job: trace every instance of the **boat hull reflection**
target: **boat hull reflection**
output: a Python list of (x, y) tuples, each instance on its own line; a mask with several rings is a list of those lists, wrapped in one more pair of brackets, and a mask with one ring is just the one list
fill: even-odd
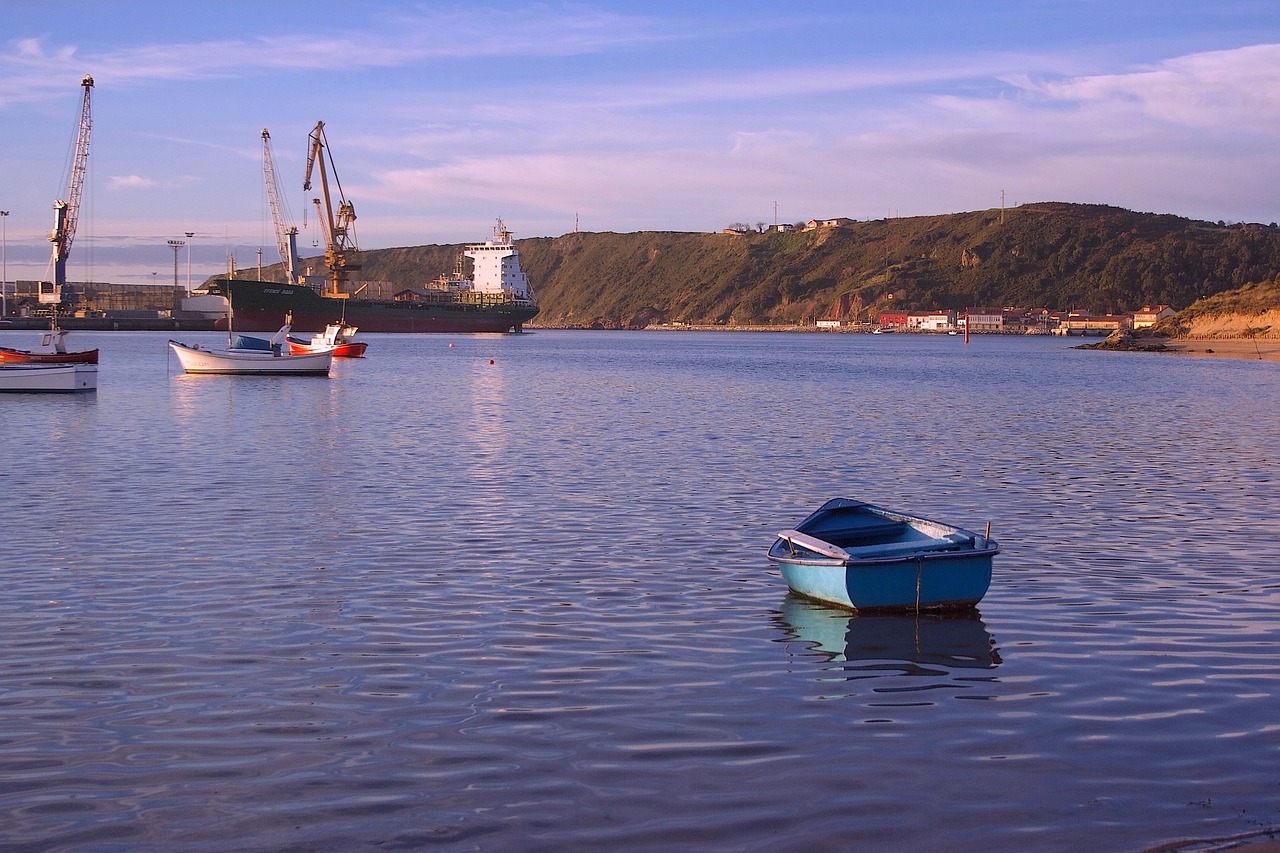
[(993, 638), (976, 610), (950, 614), (852, 615), (847, 611), (813, 602), (795, 594), (788, 594), (781, 605), (777, 620), (781, 628), (794, 640), (809, 644), (811, 649), (824, 655), (831, 661), (894, 661), (952, 669), (992, 669), (1002, 662)]

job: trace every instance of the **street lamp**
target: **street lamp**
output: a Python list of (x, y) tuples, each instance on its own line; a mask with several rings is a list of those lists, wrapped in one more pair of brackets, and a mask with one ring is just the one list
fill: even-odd
[(168, 245), (173, 248), (174, 256), (174, 288), (176, 292), (179, 285), (178, 274), (178, 253), (180, 248), (185, 245), (184, 241), (178, 240), (168, 240)]
[(7, 219), (9, 212), (0, 210), (0, 320), (7, 315)]
[(194, 232), (184, 232), (186, 237), (188, 238), (187, 253), (187, 275), (186, 294), (189, 299), (191, 293), (191, 249), (190, 240), (194, 237)]

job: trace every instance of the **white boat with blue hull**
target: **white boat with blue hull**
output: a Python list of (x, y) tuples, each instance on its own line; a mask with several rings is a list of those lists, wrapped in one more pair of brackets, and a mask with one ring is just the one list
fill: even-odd
[(794, 593), (857, 611), (919, 611), (968, 609), (976, 605), (989, 589), (993, 558), (1001, 548), (992, 538), (962, 528), (849, 499), (839, 498), (827, 502), (792, 529), (781, 531), (767, 554)]

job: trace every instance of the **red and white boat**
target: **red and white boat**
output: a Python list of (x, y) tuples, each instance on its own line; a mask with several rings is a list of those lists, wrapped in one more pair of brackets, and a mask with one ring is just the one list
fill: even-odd
[(67, 349), (65, 338), (69, 333), (65, 330), (55, 327), (43, 333), (40, 345), (29, 350), (23, 350), (0, 346), (0, 364), (99, 364), (99, 349), (75, 351)]
[(290, 353), (296, 355), (332, 350), (335, 358), (362, 358), (368, 346), (367, 342), (353, 340), (357, 327), (340, 324), (328, 324), (323, 332), (314, 334), (309, 340), (293, 335), (287, 337)]

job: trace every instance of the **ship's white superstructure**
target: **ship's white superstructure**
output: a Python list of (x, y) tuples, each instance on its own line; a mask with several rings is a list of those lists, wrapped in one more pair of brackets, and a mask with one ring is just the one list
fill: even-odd
[(519, 253), (511, 239), (511, 233), (506, 229), (502, 220), (498, 219), (494, 229), (493, 239), (484, 243), (467, 245), (464, 255), (473, 261), (472, 288), (474, 292), (489, 295), (502, 295), (514, 301), (535, 302), (534, 296), (519, 262)]

